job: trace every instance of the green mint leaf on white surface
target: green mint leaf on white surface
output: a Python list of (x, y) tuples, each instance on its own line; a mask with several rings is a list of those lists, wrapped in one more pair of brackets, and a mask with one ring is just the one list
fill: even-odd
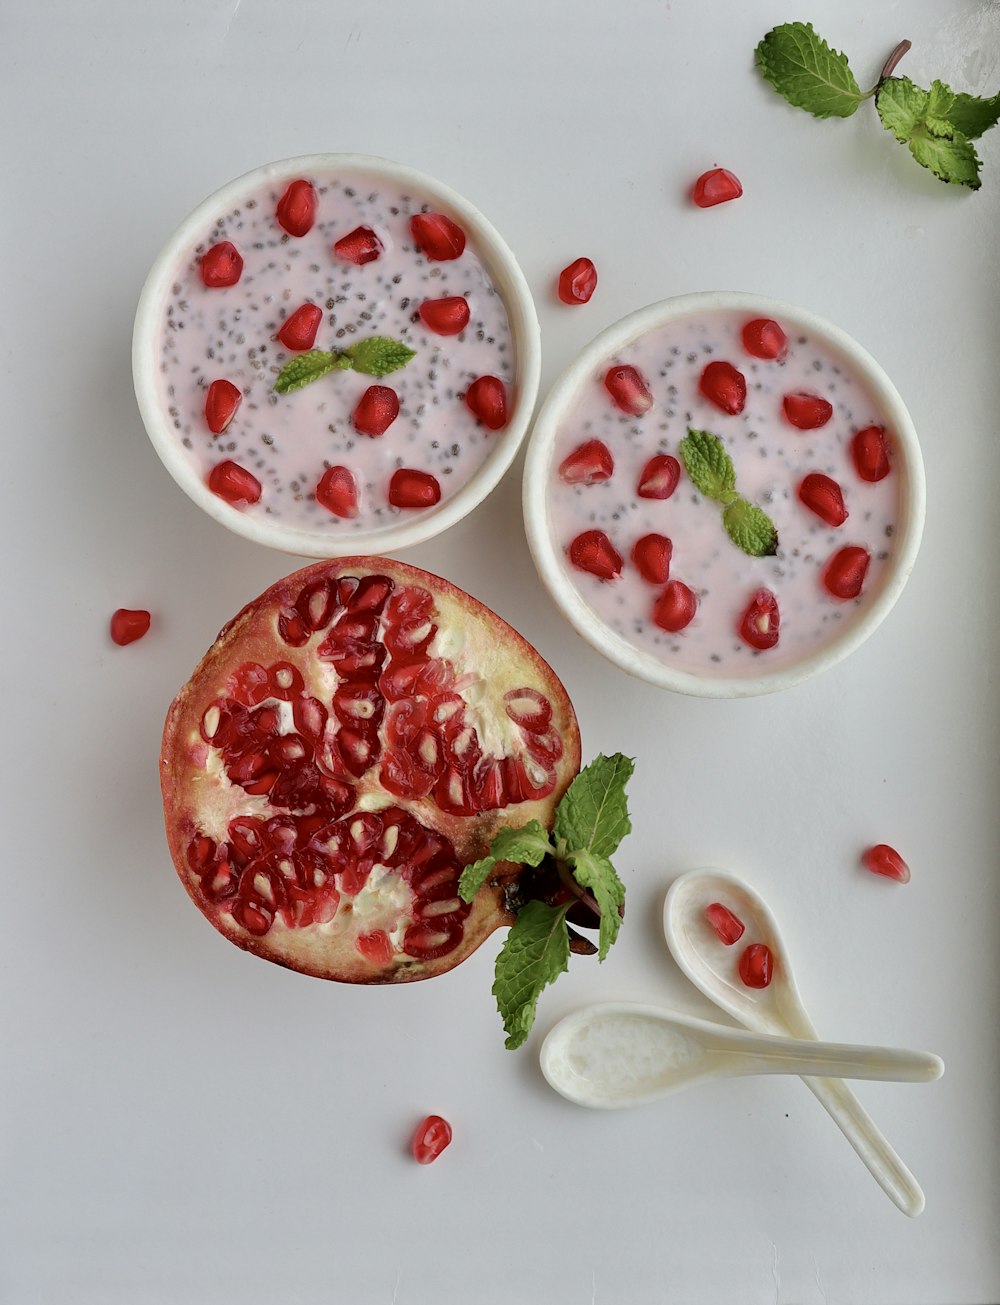
[(345, 351), (350, 360), (349, 365), (357, 372), (381, 378), (403, 367), (415, 356), (415, 352), (399, 341), (385, 337), (373, 337), (348, 346)]
[(492, 840), (488, 854), (479, 860), (465, 867), (459, 882), (459, 893), (464, 901), (470, 902), (491, 874), (497, 862), (511, 862), (536, 867), (541, 863), (545, 856), (555, 853), (547, 832), (537, 819), (520, 828), (505, 828), (500, 830)]
[(507, 1034), (505, 1046), (514, 1050), (525, 1042), (534, 1021), (538, 999), (543, 989), (569, 968), (569, 937), (566, 924), (567, 905), (556, 908), (539, 901), (530, 901), (520, 911), (497, 958), (493, 991)]
[(965, 185), (974, 191), (982, 185), (979, 178), (980, 161), (972, 144), (962, 133), (954, 129), (951, 135), (940, 134), (939, 125), (928, 120), (916, 127), (909, 143), (910, 152), (916, 160), (942, 180), (954, 184)]
[(983, 132), (996, 125), (1000, 118), (1000, 93), (988, 98), (984, 98), (961, 93), (954, 94), (947, 111), (939, 115), (947, 118), (954, 128), (968, 140), (977, 139)]
[(599, 961), (603, 961), (618, 935), (621, 924), (619, 909), (624, 903), (625, 889), (608, 857), (586, 850), (579, 850), (570, 857), (574, 877), (579, 884), (591, 891), (601, 910), (599, 933)]
[(275, 381), (273, 389), (278, 393), (285, 394), (300, 389), (335, 370), (350, 368), (350, 363), (342, 354), (323, 350), (311, 350), (294, 356), (282, 369)]
[(901, 143), (908, 143), (916, 127), (927, 113), (931, 94), (916, 85), (907, 77), (887, 79), (880, 87), (876, 95), (876, 109), (883, 124)]
[(762, 76), (792, 105), (806, 110), (818, 118), (852, 116), (864, 98), (844, 55), (830, 47), (808, 23), (795, 22), (777, 26), (760, 41), (755, 53), (757, 66)]
[(759, 507), (740, 497), (727, 506), (723, 514), (723, 524), (731, 540), (745, 553), (754, 557), (774, 556), (777, 552), (778, 536), (776, 528), (768, 515)]
[(625, 789), (634, 769), (634, 762), (620, 753), (607, 757), (601, 754), (578, 774), (561, 800), (556, 813), (553, 831), (559, 847), (564, 847), (569, 854), (586, 850), (602, 857), (609, 857), (631, 830)]
[(687, 474), (697, 489), (706, 497), (719, 502), (730, 502), (735, 496), (735, 470), (732, 460), (720, 438), (711, 433), (688, 428), (688, 434), (680, 441), (679, 449)]

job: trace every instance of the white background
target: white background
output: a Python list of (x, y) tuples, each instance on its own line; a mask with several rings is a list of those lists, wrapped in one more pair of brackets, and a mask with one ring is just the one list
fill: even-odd
[[(0, 1300), (7, 1303), (276, 1302), (701, 1305), (972, 1305), (1000, 1298), (997, 791), (998, 218), (1000, 130), (983, 139), (984, 187), (976, 196), (934, 181), (881, 129), (869, 104), (851, 121), (819, 122), (786, 106), (752, 71), (753, 46), (774, 22), (810, 17), (869, 84), (897, 39), (915, 41), (902, 72), (979, 93), (1000, 90), (1000, 10), (994, 0), (781, 3), (506, 0), (506, 4), (237, 0), (6, 3), (0, 6), (0, 112), (5, 138), (0, 366), (3, 379), (3, 944), (0, 950)], [(143, 275), (167, 235), (199, 200), (230, 178), (269, 159), (326, 149), (378, 153), (430, 171), (477, 203), (513, 246), (538, 301), (545, 347), (543, 390), (583, 343), (622, 314), (667, 295), (710, 287), (782, 296), (832, 318), (874, 352), (907, 400), (925, 449), (930, 505), (922, 553), (900, 604), (866, 647), (821, 679), (779, 697), (734, 703), (683, 699), (628, 679), (581, 642), (556, 614), (535, 578), (522, 535), (516, 469), (473, 517), (406, 558), (448, 576), (502, 613), (556, 665), (579, 709), (586, 754), (621, 749), (635, 756), (634, 832), (619, 856), (630, 900), (623, 939), (603, 967), (582, 957), (542, 1000), (537, 1032), (520, 1053), (507, 1053), (489, 990), (497, 937), (452, 975), (393, 991), (331, 986), (261, 963), (223, 942), (188, 903), (162, 840), (156, 761), (164, 710), (222, 622), (295, 562), (237, 539), (194, 508), (160, 467), (139, 423), (130, 382), (129, 329)], [(921, 1046), (945, 1057), (947, 1076), (930, 1087), (860, 1084), (859, 1093), (926, 1188), (927, 1212), (911, 1223), (889, 1203), (797, 1080), (734, 1080), (628, 1114), (590, 1114), (552, 1095), (537, 1072), (539, 1038), (557, 1017), (591, 998), (646, 998), (712, 1014), (671, 963), (658, 928), (664, 890), (681, 870), (714, 862), (744, 874), (767, 896), (787, 932), (805, 999), (823, 1035)], [(451, 1118), (456, 1141), (435, 1166), (420, 1169), (405, 1154), (413, 1123), (428, 1110)], [(597, 262), (601, 283), (589, 307), (566, 309), (551, 294), (557, 270), (583, 252)], [(695, 175), (719, 162), (743, 178), (743, 200), (702, 212), (684, 198)], [(899, 847), (914, 869), (908, 888), (864, 874), (857, 853), (882, 839)], [(130, 649), (110, 646), (106, 619), (118, 605), (152, 608), (155, 631)]]

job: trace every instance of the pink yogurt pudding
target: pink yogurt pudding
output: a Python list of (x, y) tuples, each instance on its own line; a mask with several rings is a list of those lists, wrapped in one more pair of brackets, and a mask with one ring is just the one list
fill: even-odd
[[(600, 631), (681, 677), (693, 692), (693, 680), (753, 680), (814, 663), (853, 629), (899, 571), (900, 522), (921, 514), (910, 511), (915, 474), (902, 454), (912, 435), (902, 403), (890, 410), (867, 374), (823, 331), (803, 324), (804, 313), (782, 319), (779, 305), (728, 295), (740, 306), (679, 313), (626, 341), (580, 373), (573, 389), (560, 395), (553, 424), (543, 409), (535, 439), (545, 443), (544, 470), (533, 442), (526, 475), (526, 513), (530, 476), (545, 476), (544, 527), (528, 519), (534, 553), (547, 552), (558, 589), (568, 588), (590, 613), (589, 635), (601, 646)], [(737, 494), (764, 511), (777, 531), (777, 542), (752, 556), (732, 540), (723, 525), (723, 504), (700, 491), (684, 458), (688, 431), (708, 432), (731, 461)], [(907, 571), (916, 544), (906, 530)], [(747, 332), (749, 322), (771, 322)]]
[[(461, 494), (499, 445), (518, 395), (518, 362), (509, 312), (476, 226), (419, 186), (420, 174), (372, 160), (372, 168), (322, 167), (323, 156), (299, 160), (301, 173), (277, 164), (221, 191), (224, 206), (201, 213), (164, 276), (155, 311), (155, 397), (162, 426), (187, 464), (187, 477), (214, 491), (226, 513), (322, 538), (310, 552), (356, 547), (357, 536), (425, 513)], [(386, 376), (339, 369), (289, 393), (276, 392), (275, 382), (288, 362), (310, 350), (341, 351), (375, 336), (397, 341), (414, 355)], [(365, 414), (366, 392), (376, 386), (374, 419)], [(332, 471), (332, 489), (316, 494), (325, 473)], [(420, 215), (433, 214), (431, 230), (419, 229)]]

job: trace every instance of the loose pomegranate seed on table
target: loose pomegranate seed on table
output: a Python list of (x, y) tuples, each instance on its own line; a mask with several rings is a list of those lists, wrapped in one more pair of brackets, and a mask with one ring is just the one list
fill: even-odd
[(633, 546), (632, 560), (643, 579), (652, 584), (665, 584), (668, 580), (673, 548), (672, 541), (663, 535), (652, 533), (639, 538)]
[(144, 637), (150, 628), (151, 618), (149, 611), (138, 609), (122, 609), (115, 610), (110, 620), (110, 634), (114, 643), (120, 646), (125, 646)]
[(375, 385), (367, 388), (355, 407), (352, 416), (352, 425), (360, 433), (373, 438), (381, 437), (399, 416), (400, 406), (398, 396), (390, 386)]
[(891, 472), (886, 432), (882, 426), (868, 426), (858, 431), (853, 438), (851, 444), (851, 453), (855, 467), (860, 478), (868, 483), (878, 483)]
[(836, 553), (828, 562), (822, 577), (824, 587), (832, 596), (845, 601), (858, 597), (862, 590), (872, 556), (866, 549), (858, 546), (847, 546)]
[(228, 427), (241, 403), (243, 397), (241, 391), (227, 379), (217, 379), (210, 384), (205, 401), (205, 421), (212, 434), (220, 434)]
[(679, 481), (681, 469), (678, 459), (670, 455), (655, 455), (646, 464), (640, 476), (636, 492), (640, 498), (664, 500), (669, 499), (674, 492)]
[(862, 864), (872, 873), (889, 878), (901, 883), (908, 883), (911, 877), (908, 865), (894, 848), (885, 844), (879, 844), (868, 848), (862, 855)]
[(560, 272), (557, 288), (559, 299), (567, 305), (579, 305), (587, 303), (593, 295), (597, 285), (597, 273), (594, 263), (588, 258), (582, 257), (576, 259)]
[(289, 234), (295, 237), (302, 237), (312, 229), (316, 218), (318, 199), (315, 187), (306, 179), (296, 179), (291, 182), (276, 206), (276, 219), (280, 226)]
[(706, 919), (721, 942), (727, 946), (733, 945), (742, 937), (745, 930), (745, 925), (732, 911), (723, 904), (718, 902), (712, 902), (706, 908), (705, 913)]
[(305, 351), (313, 348), (323, 314), (322, 309), (313, 303), (304, 303), (288, 317), (277, 332), (277, 339), (288, 351)]
[(392, 506), (408, 509), (418, 509), (434, 506), (441, 499), (441, 491), (439, 483), (433, 474), (414, 469), (400, 468), (395, 471), (391, 478), (388, 491), (388, 501)]
[(759, 651), (766, 651), (776, 646), (779, 641), (780, 614), (777, 600), (773, 592), (761, 586), (754, 594), (742, 615), (738, 628), (740, 638), (748, 645)]
[(566, 483), (573, 484), (591, 485), (611, 479), (614, 468), (614, 462), (611, 452), (603, 442), (598, 440), (590, 440), (581, 445), (570, 453), (559, 466), (559, 475)]
[(336, 516), (347, 519), (351, 519), (357, 516), (359, 509), (359, 498), (356, 476), (345, 466), (334, 466), (325, 470), (317, 485), (315, 495), (318, 502)]
[(342, 261), (361, 266), (377, 260), (383, 252), (383, 243), (372, 228), (363, 225), (356, 228), (335, 242), (332, 249), (334, 257)]
[(452, 1128), (446, 1120), (436, 1115), (430, 1115), (421, 1121), (412, 1137), (411, 1152), (419, 1164), (427, 1164), (435, 1161), (452, 1141)]
[(811, 430), (823, 427), (831, 419), (833, 411), (832, 404), (821, 396), (806, 392), (797, 392), (784, 395), (782, 406), (785, 417), (795, 427), (802, 430)]
[(468, 325), (470, 318), (470, 309), (467, 299), (463, 296), (451, 296), (438, 299), (429, 299), (422, 302), (418, 310), (421, 320), (428, 329), (434, 333), (445, 337), (460, 334)]
[(410, 220), (410, 229), (417, 246), (426, 257), (433, 261), (451, 261), (461, 256), (465, 249), (466, 237), (461, 227), (445, 215), (438, 213), (415, 214)]
[(604, 385), (617, 407), (630, 415), (641, 416), (653, 406), (653, 398), (646, 380), (635, 367), (628, 365), (621, 365), (610, 368), (604, 376)]
[(745, 350), (753, 356), (765, 360), (782, 360), (788, 351), (788, 338), (782, 327), (772, 319), (755, 319), (746, 323), (742, 331), (742, 338)]
[(716, 168), (702, 174), (695, 182), (692, 192), (692, 200), (697, 207), (706, 208), (734, 200), (742, 196), (743, 192), (742, 184), (732, 172), (722, 168)]
[(705, 397), (723, 412), (729, 415), (737, 415), (742, 412), (746, 401), (747, 389), (745, 377), (734, 365), (726, 361), (713, 361), (704, 368), (699, 381), (699, 389)]
[(247, 470), (235, 462), (228, 460), (220, 463), (213, 467), (208, 478), (208, 486), (211, 491), (232, 505), (237, 506), (254, 504), (260, 500), (262, 493), (262, 487), (259, 481)]
[(769, 986), (773, 976), (773, 957), (769, 948), (763, 943), (751, 943), (741, 954), (738, 964), (739, 977), (746, 986), (755, 989), (763, 989)]
[(236, 284), (240, 279), (244, 265), (242, 256), (231, 241), (222, 241), (211, 247), (200, 259), (200, 274), (203, 284), (209, 288), (225, 288)]
[(830, 477), (820, 473), (809, 473), (801, 482), (797, 491), (800, 501), (830, 526), (839, 527), (846, 521), (849, 515), (845, 505), (840, 485)]
[(589, 573), (604, 581), (616, 579), (622, 572), (623, 560), (606, 533), (599, 530), (590, 530), (579, 534), (571, 543), (568, 551), (571, 564), (578, 569)]
[(508, 419), (506, 390), (503, 383), (497, 376), (479, 376), (467, 389), (465, 397), (466, 405), (480, 423), (490, 430), (496, 431), (506, 425)]

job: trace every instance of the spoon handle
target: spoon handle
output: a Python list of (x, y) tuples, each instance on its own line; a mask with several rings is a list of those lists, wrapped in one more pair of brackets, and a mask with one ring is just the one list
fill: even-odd
[[(839, 1077), (898, 1082), (927, 1082), (939, 1077), (943, 1067), (939, 1058), (928, 1053), (892, 1048), (872, 1047), (765, 1036), (732, 1035), (733, 1049), (748, 1057), (747, 1072), (790, 1073), (805, 1076)], [(724, 1038), (717, 1034), (717, 1041), (723, 1044), (731, 1039), (727, 1032)]]

